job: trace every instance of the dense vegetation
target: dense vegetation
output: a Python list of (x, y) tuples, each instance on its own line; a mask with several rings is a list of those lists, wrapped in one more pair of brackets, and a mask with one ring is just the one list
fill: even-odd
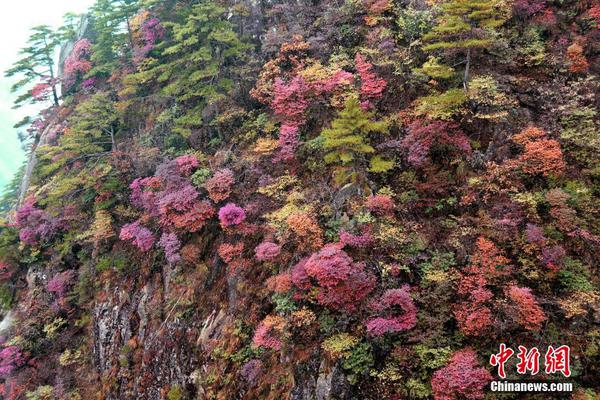
[[(76, 16), (68, 14), (64, 28), (37, 27), (8, 76), (16, 76), (17, 105), (40, 103), (48, 107), (20, 124), (31, 143), (36, 167), (19, 175), (2, 201), (5, 220), (0, 228), (0, 303), (12, 326), (1, 341), (0, 368), (2, 399), (414, 399), (549, 398), (548, 394), (492, 394), (484, 389), (497, 372), (488, 362), (501, 342), (515, 348), (566, 344), (571, 348), (571, 377), (539, 373), (534, 379), (575, 382), (574, 400), (595, 399), (600, 391), (599, 197), (600, 193), (600, 80), (600, 6), (596, 0), (373, 0), (319, 1), (97, 0), (79, 29)], [(21, 175), (30, 185), (16, 206)], [(518, 378), (513, 357), (506, 367), (509, 378)], [(62, 46), (64, 55), (58, 67), (51, 56)]]

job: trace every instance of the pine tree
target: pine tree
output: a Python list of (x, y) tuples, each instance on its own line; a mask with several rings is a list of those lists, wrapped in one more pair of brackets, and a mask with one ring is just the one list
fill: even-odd
[(117, 145), (115, 137), (118, 131), (119, 121), (119, 115), (112, 100), (107, 93), (100, 92), (92, 96), (84, 102), (80, 103), (75, 110), (74, 115), (69, 119), (70, 130), (62, 139), (63, 147), (78, 154), (100, 156), (108, 153), (107, 148), (115, 152)]
[(17, 76), (22, 78), (12, 86), (11, 91), (16, 92), (33, 84), (38, 83), (33, 88), (29, 88), (26, 93), (19, 96), (15, 101), (15, 108), (21, 107), (27, 103), (45, 100), (41, 92), (48, 90), (51, 92), (53, 104), (58, 107), (59, 101), (57, 90), (58, 82), (56, 78), (55, 67), (53, 57), (56, 48), (60, 45), (61, 35), (54, 31), (48, 25), (40, 25), (31, 29), (31, 33), (26, 46), (20, 50), (21, 58), (14, 63), (12, 67), (5, 72), (5, 77), (10, 77)]
[(426, 51), (453, 49), (465, 51), (465, 69), (463, 83), (466, 90), (468, 83), (472, 49), (487, 47), (492, 43), (492, 39), (488, 31), (502, 25), (505, 20), (498, 8), (500, 0), (450, 0), (441, 5), (442, 13), (438, 19), (438, 24), (427, 34), (423, 36), (423, 40), (430, 43), (422, 48)]
[(131, 20), (140, 8), (139, 0), (97, 0), (96, 4), (92, 8), (92, 15), (94, 19), (94, 28), (96, 36), (94, 42), (92, 60), (96, 66), (90, 73), (90, 75), (101, 74), (109, 74), (118, 66), (118, 62), (124, 59), (131, 60), (133, 52), (133, 34), (131, 26)]
[(372, 132), (377, 133), (385, 132), (386, 126), (385, 122), (379, 121), (372, 121), (374, 113), (361, 109), (358, 99), (352, 97), (346, 101), (345, 108), (341, 111), (336, 119), (332, 121), (331, 127), (323, 130), (321, 135), (324, 140), (323, 146), (328, 152), (324, 158), (325, 162), (329, 164), (336, 163), (344, 165), (350, 164), (359, 156), (365, 154), (370, 154), (375, 152), (374, 148), (368, 143), (368, 134)]
[(129, 77), (129, 84), (141, 86), (153, 81), (164, 85), (162, 94), (175, 99), (179, 107), (172, 117), (175, 125), (173, 130), (185, 137), (189, 136), (192, 129), (202, 124), (202, 109), (209, 103), (224, 97), (233, 88), (233, 81), (230, 77), (228, 66), (243, 59), (249, 45), (241, 41), (234, 30), (234, 26), (226, 17), (227, 9), (212, 2), (204, 1), (192, 6), (180, 21), (163, 23), (170, 31), (170, 39), (166, 44), (160, 60), (149, 60), (146, 69)]

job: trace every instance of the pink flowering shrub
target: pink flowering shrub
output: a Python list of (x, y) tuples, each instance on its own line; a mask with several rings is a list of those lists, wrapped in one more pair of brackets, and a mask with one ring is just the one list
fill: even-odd
[(162, 235), (158, 243), (159, 247), (160, 247), (164, 250), (166, 259), (170, 263), (178, 263), (181, 259), (180, 251), (181, 247), (181, 243), (179, 239), (175, 233), (166, 233), (165, 231)]
[(448, 365), (436, 371), (433, 375), (431, 383), (433, 394), (435, 400), (456, 400), (465, 399), (472, 400), (483, 399), (485, 395), (484, 390), (485, 386), (492, 380), (491, 374), (484, 368), (479, 366), (476, 353), (469, 348), (465, 348), (454, 353)]
[(368, 296), (375, 286), (375, 277), (368, 272), (364, 271), (364, 263), (354, 263), (347, 253), (341, 250), (341, 244), (330, 244), (325, 246), (319, 251), (297, 264), (292, 270), (292, 281), (297, 288), (303, 290), (316, 289), (316, 298), (319, 304), (340, 311), (354, 312), (358, 304)]
[(20, 349), (16, 346), (8, 346), (3, 348), (0, 352), (0, 376), (5, 377), (9, 376), (14, 370), (20, 367), (26, 363), (23, 357)]
[(222, 201), (226, 199), (230, 196), (233, 184), (235, 183), (234, 174), (230, 169), (222, 169), (214, 173), (212, 177), (205, 182), (204, 186), (208, 192), (209, 198), (216, 203)]
[(92, 43), (89, 40), (84, 38), (76, 42), (72, 51), (66, 59), (64, 63), (64, 83), (67, 88), (69, 88), (75, 84), (79, 76), (83, 75), (91, 70), (92, 64), (90, 60)]
[(534, 244), (543, 245), (547, 239), (545, 238), (543, 229), (533, 224), (528, 223), (526, 226), (526, 238), (529, 243)]
[(387, 312), (396, 307), (402, 310), (402, 314), (383, 317), (377, 317), (369, 320), (366, 324), (368, 334), (372, 336), (380, 336), (389, 333), (394, 333), (413, 328), (416, 324), (417, 320), (416, 316), (417, 310), (410, 295), (410, 289), (408, 285), (404, 285), (399, 289), (392, 289), (386, 290), (380, 298), (370, 304), (370, 308), (378, 313)]
[(373, 102), (381, 97), (387, 85), (387, 82), (372, 71), (373, 65), (366, 60), (360, 53), (357, 53), (355, 57), (355, 62), (357, 71), (360, 77), (361, 83), (360, 91), (361, 99), (361, 107), (364, 109), (369, 109), (373, 107)]
[(255, 250), (256, 259), (260, 261), (272, 261), (276, 259), (279, 255), (281, 251), (281, 246), (275, 243), (266, 241), (258, 245)]
[(194, 170), (199, 167), (199, 161), (195, 156), (191, 155), (184, 155), (175, 159), (175, 163), (180, 174), (187, 176), (191, 175)]
[(119, 237), (122, 240), (129, 241), (138, 248), (142, 251), (146, 252), (150, 250), (154, 244), (155, 238), (150, 230), (141, 225), (139, 221), (124, 225), (121, 229)]
[(469, 139), (459, 127), (454, 122), (440, 121), (417, 120), (408, 127), (408, 133), (402, 141), (401, 146), (408, 152), (408, 162), (415, 167), (421, 167), (430, 161), (430, 156), (432, 148), (449, 147), (454, 149), (460, 154), (471, 154), (471, 148)]
[(218, 214), (220, 222), (222, 227), (229, 227), (241, 224), (245, 220), (246, 216), (244, 209), (238, 206), (233, 203), (229, 203), (220, 209)]

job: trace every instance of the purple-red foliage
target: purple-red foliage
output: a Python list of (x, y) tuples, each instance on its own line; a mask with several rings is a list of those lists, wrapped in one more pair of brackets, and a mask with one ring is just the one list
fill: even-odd
[(23, 365), (25, 361), (22, 355), (20, 348), (16, 346), (8, 346), (3, 348), (0, 352), (0, 376), (6, 377), (12, 373), (16, 369)]
[(280, 350), (282, 344), (280, 337), (285, 326), (285, 322), (282, 317), (269, 315), (260, 323), (256, 330), (252, 340), (253, 347), (261, 347), (274, 350)]
[(124, 225), (121, 229), (119, 238), (126, 241), (130, 241), (137, 247), (142, 251), (146, 252), (150, 250), (154, 243), (155, 239), (151, 231), (145, 227), (141, 225), (139, 221)]
[(129, 186), (131, 190), (130, 199), (131, 203), (135, 206), (143, 209), (151, 216), (156, 216), (159, 214), (157, 200), (157, 191), (161, 186), (161, 182), (159, 178), (153, 177), (149, 177), (147, 178), (136, 178)]
[(292, 267), (291, 272), (291, 280), (294, 285), (298, 288), (302, 290), (309, 290), (312, 286), (310, 279), (305, 269), (306, 262), (308, 261), (308, 257), (305, 257)]
[(204, 186), (208, 192), (209, 198), (216, 203), (226, 199), (230, 196), (232, 187), (235, 182), (234, 174), (231, 170), (226, 168), (216, 171), (212, 177), (206, 181)]
[(458, 125), (452, 122), (433, 120), (435, 121), (419, 119), (413, 122), (408, 128), (408, 134), (403, 138), (401, 146), (407, 151), (408, 157), (408, 162), (415, 167), (423, 167), (430, 159), (430, 153), (433, 147), (447, 146), (451, 146), (463, 154), (470, 154), (471, 150), (469, 139), (459, 127)]
[(143, 42), (143, 46), (135, 49), (134, 53), (134, 57), (138, 62), (146, 57), (153, 49), (157, 42), (163, 38), (165, 34), (165, 29), (158, 18), (153, 17), (143, 22), (140, 28), (142, 35)]
[(276, 259), (279, 255), (281, 251), (281, 246), (272, 242), (266, 241), (261, 243), (256, 247), (255, 251), (256, 259), (260, 261), (272, 261)]
[(298, 126), (304, 123), (305, 119), (305, 110), (309, 107), (308, 94), (310, 89), (302, 76), (296, 76), (288, 82), (284, 82), (280, 77), (275, 80), (274, 89), (274, 95), (271, 107), (278, 118), (287, 124)]
[(546, 6), (546, 0), (516, 0), (513, 5), (513, 9), (516, 15), (526, 18), (543, 10)]
[(184, 176), (188, 176), (192, 174), (192, 173), (199, 165), (198, 159), (192, 155), (184, 155), (175, 159), (175, 163), (176, 163), (179, 173)]
[(359, 74), (361, 81), (360, 96), (361, 94), (361, 105), (363, 109), (369, 109), (373, 107), (373, 102), (381, 97), (387, 85), (387, 82), (372, 71), (373, 65), (366, 60), (360, 53), (356, 53), (355, 60), (356, 68)]
[(556, 245), (551, 247), (544, 247), (542, 250), (542, 260), (545, 265), (553, 271), (557, 271), (563, 264), (563, 260), (566, 256), (566, 252), (563, 246), (559, 245)]
[(130, 200), (134, 205), (143, 209), (150, 217), (158, 217), (161, 225), (169, 230), (175, 229), (187, 232), (195, 232), (201, 229), (207, 220), (213, 216), (215, 211), (209, 202), (199, 200), (200, 195), (187, 177), (181, 174), (186, 174), (194, 168), (195, 163), (192, 158), (187, 157), (169, 161), (158, 165), (155, 176), (147, 178), (136, 178), (130, 186), (131, 191)]
[(29, 197), (16, 212), (15, 220), (15, 224), (19, 231), (20, 240), (27, 245), (35, 245), (40, 242), (44, 242), (51, 239), (57, 232), (61, 225), (61, 220), (51, 217), (47, 212), (36, 207), (35, 199)]
[(282, 161), (289, 161), (294, 159), (295, 153), (300, 144), (298, 137), (298, 126), (292, 125), (284, 124), (280, 126), (280, 131), (278, 141), (279, 151), (273, 161), (275, 162)]
[(368, 228), (363, 228), (360, 235), (355, 235), (346, 231), (342, 229), (339, 234), (340, 242), (346, 246), (357, 248), (364, 248), (368, 246), (373, 242), (373, 238)]
[(395, 208), (395, 204), (393, 200), (390, 196), (378, 194), (378, 195), (369, 196), (366, 200), (365, 204), (368, 210), (375, 214), (380, 216), (393, 214)]
[(58, 273), (47, 283), (47, 287), (48, 291), (56, 294), (60, 298), (64, 297), (68, 287), (73, 281), (75, 274), (73, 270), (69, 270), (62, 272)]
[(65, 61), (64, 66), (64, 82), (66, 87), (71, 87), (77, 80), (78, 76), (86, 73), (91, 70), (92, 64), (90, 60), (92, 43), (89, 40), (84, 38), (76, 42), (72, 51)]
[(243, 365), (240, 370), (240, 375), (246, 382), (246, 383), (250, 384), (254, 383), (257, 379), (262, 373), (263, 367), (263, 362), (257, 359), (252, 359)]
[(484, 368), (479, 366), (476, 353), (471, 348), (465, 348), (454, 353), (448, 365), (436, 371), (433, 375), (431, 383), (434, 399), (437, 400), (483, 399), (485, 395), (484, 388), (492, 378), (491, 374)]
[(407, 284), (398, 289), (392, 289), (386, 290), (382, 296), (378, 300), (371, 303), (370, 308), (374, 311), (379, 313), (391, 310), (397, 306), (403, 311), (402, 315), (394, 315), (387, 317), (377, 317), (369, 320), (366, 324), (368, 334), (372, 336), (380, 336), (389, 333), (393, 333), (411, 329), (416, 325), (417, 320), (416, 316), (417, 310), (410, 295), (410, 288)]
[(223, 227), (228, 227), (241, 224), (245, 220), (246, 216), (244, 209), (240, 207), (233, 203), (229, 203), (220, 209), (218, 214), (220, 222)]
[(181, 243), (179, 239), (175, 233), (166, 233), (165, 231), (162, 235), (158, 243), (159, 246), (164, 250), (166, 258), (169, 263), (178, 263), (181, 259), (180, 251), (181, 247)]
[(292, 281), (299, 289), (308, 290), (312, 285), (311, 280), (315, 282), (317, 289), (317, 300), (320, 304), (336, 310), (352, 312), (357, 306), (375, 287), (375, 277), (364, 270), (364, 263), (354, 263), (347, 253), (341, 250), (341, 244), (328, 244), (305, 260), (297, 264), (292, 270)]
[(543, 229), (533, 224), (528, 223), (526, 226), (526, 238), (528, 242), (532, 244), (543, 245), (547, 239), (545, 238)]

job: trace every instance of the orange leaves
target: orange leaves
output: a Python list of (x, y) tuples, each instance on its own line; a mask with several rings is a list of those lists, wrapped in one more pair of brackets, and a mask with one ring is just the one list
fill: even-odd
[(518, 165), (523, 172), (533, 175), (540, 175), (547, 176), (551, 174), (560, 175), (564, 174), (565, 163), (560, 145), (556, 140), (551, 139), (547, 139), (545, 132), (535, 127), (529, 127), (513, 137), (513, 141), (524, 146), (524, 151), (517, 161)]
[(510, 285), (506, 291), (507, 296), (516, 304), (515, 310), (517, 319), (520, 325), (529, 330), (539, 330), (542, 323), (546, 320), (546, 316), (531, 292), (531, 289), (524, 287), (519, 287), (515, 285)]
[(589, 68), (589, 63), (585, 56), (583, 47), (576, 42), (567, 47), (567, 57), (570, 63), (569, 67), (569, 71), (575, 73), (585, 73)]
[(322, 247), (323, 243), (322, 238), (323, 233), (321, 229), (314, 219), (308, 215), (303, 213), (295, 213), (287, 217), (286, 222), (292, 232), (296, 234), (300, 242), (309, 248), (314, 249)]

